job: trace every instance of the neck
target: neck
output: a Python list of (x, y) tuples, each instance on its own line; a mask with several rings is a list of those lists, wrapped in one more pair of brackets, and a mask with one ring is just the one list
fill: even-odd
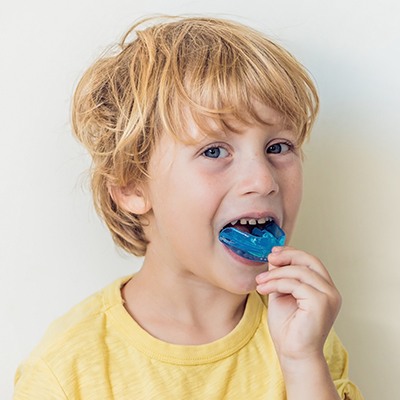
[(247, 296), (230, 293), (201, 280), (197, 277), (186, 274), (173, 273), (169, 270), (164, 272), (162, 268), (155, 270), (145, 263), (140, 271), (124, 287), (122, 293), (125, 300), (125, 307), (129, 313), (141, 327), (153, 336), (161, 340), (171, 343), (185, 345), (197, 345), (212, 342), (226, 335), (233, 330), (243, 315)]

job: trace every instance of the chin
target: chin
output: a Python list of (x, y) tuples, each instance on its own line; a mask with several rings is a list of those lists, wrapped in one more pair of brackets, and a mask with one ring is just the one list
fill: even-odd
[(232, 283), (231, 287), (229, 291), (235, 294), (240, 295), (247, 295), (252, 292), (256, 290), (256, 285), (255, 277), (250, 280), (244, 281), (246, 280), (239, 281)]

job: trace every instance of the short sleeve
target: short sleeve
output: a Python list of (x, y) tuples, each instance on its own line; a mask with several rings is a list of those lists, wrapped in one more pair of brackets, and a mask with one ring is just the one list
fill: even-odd
[(326, 341), (324, 348), (324, 352), (330, 371), (333, 380), (339, 394), (343, 400), (364, 400), (364, 398), (356, 385), (350, 381), (348, 374), (349, 370), (348, 354), (346, 350), (335, 332), (331, 331)]
[(39, 358), (34, 361), (31, 361), (19, 367), (16, 373), (14, 383), (14, 400), (66, 400), (67, 397), (56, 378), (45, 362)]

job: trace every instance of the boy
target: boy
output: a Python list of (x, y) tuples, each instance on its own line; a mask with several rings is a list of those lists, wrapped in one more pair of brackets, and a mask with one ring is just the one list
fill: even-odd
[(142, 30), (138, 23), (123, 37), (120, 53), (98, 60), (86, 73), (79, 84), (74, 97), (73, 120), (75, 134), (93, 156), (92, 186), (96, 208), (107, 224), (117, 244), (132, 254), (144, 257), (143, 267), (135, 276), (120, 280), (88, 299), (54, 324), (38, 348), (19, 370), (16, 377), (15, 399), (267, 399), (363, 399), (357, 388), (347, 378), (347, 354), (331, 329), (340, 307), (340, 296), (324, 266), (318, 259), (300, 250), (285, 246), (274, 247), (266, 262), (244, 258), (219, 240), (220, 232), (227, 226), (248, 234), (254, 224), (263, 230), (267, 224), (276, 223), (290, 239), (300, 204), (302, 188), (302, 144), (308, 136), (318, 110), (318, 97), (313, 84), (304, 69), (291, 55), (256, 31), (233, 22), (209, 18), (172, 18)]

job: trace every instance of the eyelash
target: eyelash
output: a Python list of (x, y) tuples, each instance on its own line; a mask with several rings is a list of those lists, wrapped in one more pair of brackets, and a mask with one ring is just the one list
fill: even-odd
[[(208, 147), (204, 150), (202, 151), (202, 155), (207, 158), (215, 159), (228, 157), (230, 153), (229, 151), (224, 145), (220, 144), (213, 144)], [(274, 143), (270, 145), (266, 148), (266, 154), (275, 154), (273, 155), (280, 154), (285, 154), (290, 152), (294, 150), (295, 147), (293, 143), (288, 141), (283, 141), (275, 143)], [(211, 157), (206, 155), (206, 153), (211, 150), (219, 150), (227, 153), (222, 157), (220, 157), (220, 153), (215, 157)], [(275, 146), (280, 146), (280, 152), (272, 152), (271, 149)], [(287, 146), (289, 148), (285, 151), (282, 151), (281, 147), (283, 146)]]
[(205, 154), (209, 151), (212, 150), (221, 150), (226, 152), (227, 154), (222, 158), (226, 158), (230, 153), (223, 145), (217, 144), (213, 144), (205, 149), (202, 153), (203, 156), (207, 158), (212, 158), (216, 159), (221, 157), (217, 156), (219, 157), (209, 157)]
[(269, 154), (282, 154), (282, 152), (280, 153), (274, 153), (270, 152), (270, 153), (267, 151), (270, 149), (274, 146), (280, 146), (284, 145), (288, 146), (288, 150), (283, 152), (283, 154), (285, 154), (294, 150), (294, 144), (288, 141), (281, 141), (283, 142), (278, 142), (271, 145), (267, 147), (266, 151), (268, 155)]

